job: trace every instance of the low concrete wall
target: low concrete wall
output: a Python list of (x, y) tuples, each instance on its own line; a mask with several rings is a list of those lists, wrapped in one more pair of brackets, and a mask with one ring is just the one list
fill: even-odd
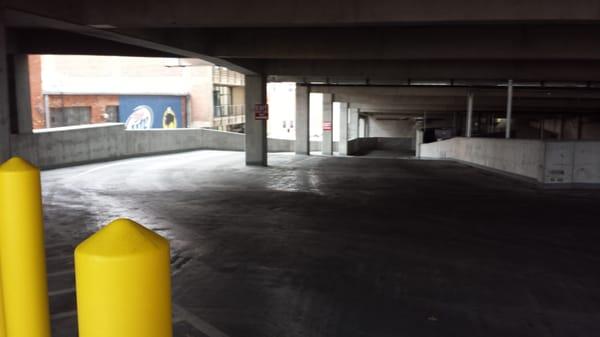
[(546, 143), (545, 156), (544, 182), (547, 184), (596, 184), (600, 183), (600, 142), (596, 141), (550, 141)]
[(574, 150), (573, 167), (573, 175), (572, 182), (576, 184), (596, 184), (600, 183), (600, 142), (596, 141), (581, 141), (579, 142), (575, 142)]
[(377, 144), (378, 138), (356, 138), (348, 141), (348, 155), (361, 155), (366, 153), (376, 148)]
[(400, 152), (415, 151), (415, 137), (377, 137), (377, 142), (376, 149)]
[(462, 161), (478, 165), (496, 170), (530, 178), (540, 182), (544, 182), (545, 150), (545, 142), (536, 140), (469, 138), (458, 137), (447, 140), (431, 143), (421, 145), (421, 157), (430, 158), (448, 158)]
[(548, 186), (566, 187), (573, 186), (593, 185), (597, 188), (600, 183), (600, 141), (542, 141), (536, 140), (469, 138), (458, 137), (448, 140), (420, 145), (421, 156), (427, 158), (448, 158), (478, 165), (484, 167), (533, 179)]
[(361, 155), (369, 152), (369, 151), (377, 149), (398, 152), (407, 152), (414, 151), (415, 147), (414, 138), (384, 137), (368, 137), (364, 138), (356, 138), (348, 141), (348, 155)]
[(267, 143), (268, 147), (268, 152), (294, 152), (295, 150), (295, 141), (293, 140), (281, 139), (277, 139), (269, 138)]
[[(163, 153), (201, 149), (216, 149), (221, 150), (244, 151), (245, 147), (245, 134), (216, 131), (205, 129), (179, 129), (125, 130), (122, 123), (69, 127), (40, 130), (31, 134), (11, 135), (11, 154), (23, 157), (42, 168), (47, 168), (120, 158)], [(270, 152), (290, 152), (294, 150), (294, 140), (268, 139), (268, 148)]]
[[(322, 151), (322, 142), (320, 141), (310, 141), (310, 151), (313, 152), (318, 152)], [(339, 142), (335, 141), (333, 143), (333, 150), (334, 152), (338, 152), (339, 150)]]

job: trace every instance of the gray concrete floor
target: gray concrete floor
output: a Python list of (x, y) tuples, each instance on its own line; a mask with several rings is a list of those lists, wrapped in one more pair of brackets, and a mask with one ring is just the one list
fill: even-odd
[(372, 158), (306, 157), (283, 154), (270, 155), (270, 168), (244, 167), (243, 153), (206, 151), (125, 160), (42, 172), (54, 337), (75, 336), (72, 247), (115, 217), (130, 217), (170, 239), (172, 246), (176, 336), (222, 336), (239, 337), (292, 336), (499, 336), (597, 336), (600, 329), (600, 193), (595, 191), (549, 191), (453, 162)]

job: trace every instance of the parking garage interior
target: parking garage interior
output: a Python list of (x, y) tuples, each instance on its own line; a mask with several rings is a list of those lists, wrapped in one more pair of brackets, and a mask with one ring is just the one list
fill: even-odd
[[(0, 163), (17, 156), (40, 168), (48, 291), (51, 336), (93, 336), (82, 334), (74, 248), (115, 219), (128, 217), (170, 241), (170, 257), (173, 336), (238, 337), (297, 336), (596, 336), (600, 330), (600, 285), (597, 216), (600, 196), (600, 49), (596, 42), (600, 27), (600, 4), (590, 1), (567, 2), (530, 0), (518, 3), (424, 0), (417, 4), (410, 1), (203, 1), (65, 1), (4, 0), (0, 28)], [(178, 60), (175, 69), (188, 65), (209, 64), (222, 72), (235, 72), (235, 93), (211, 78), (218, 94), (235, 96), (235, 115), (213, 115), (210, 120), (233, 118), (236, 127), (216, 126), (191, 119), (199, 110), (186, 94), (173, 94), (182, 110), (179, 124), (160, 120), (163, 128), (130, 128), (118, 117), (89, 125), (37, 129), (32, 104), (31, 55), (70, 55), (166, 58)], [(30, 337), (16, 333), (15, 310), (2, 303), (2, 293), (27, 291), (6, 286), (9, 254), (0, 248), (0, 337)], [(284, 83), (294, 116), (283, 120), (287, 139), (275, 137), (267, 127), (283, 113), (267, 86)], [(11, 218), (13, 209), (1, 208), (0, 225), (19, 226)], [(121, 79), (119, 85), (126, 90), (135, 85)], [(0, 197), (15, 194), (0, 187)]]

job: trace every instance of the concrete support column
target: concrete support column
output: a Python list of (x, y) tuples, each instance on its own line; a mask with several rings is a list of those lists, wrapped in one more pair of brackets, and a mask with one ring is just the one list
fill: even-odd
[(348, 140), (350, 140), (355, 139), (359, 137), (359, 109), (353, 108), (349, 108), (348, 111), (348, 119), (349, 117), (348, 126)]
[(424, 130), (418, 130), (416, 131), (415, 148), (415, 153), (417, 158), (420, 158), (421, 156), (421, 144), (423, 144), (424, 134)]
[(33, 126), (32, 125), (32, 116), (30, 96), (29, 67), (28, 56), (25, 54), (19, 54), (14, 56), (15, 86), (15, 90), (16, 106), (18, 118), (18, 134), (25, 134), (32, 133)]
[(302, 86), (296, 85), (296, 107), (295, 130), (296, 134), (295, 149), (296, 154), (309, 155), (310, 153), (310, 119), (309, 106), (310, 88), (307, 86)]
[(559, 121), (560, 125), (559, 126), (558, 139), (560, 140), (564, 140), (564, 131), (565, 119), (564, 114), (561, 114), (560, 117)]
[(453, 120), (452, 124), (453, 128), (453, 134), (452, 136), (454, 137), (458, 135), (458, 130), (457, 117), (457, 113), (455, 112), (453, 112)]
[(340, 155), (348, 155), (348, 103), (340, 102), (340, 128), (339, 135), (340, 139), (339, 140), (338, 151)]
[(577, 125), (576, 138), (577, 140), (581, 140), (582, 138), (582, 115), (580, 114), (578, 114), (577, 119)]
[(333, 155), (333, 95), (325, 93), (323, 95), (323, 117), (322, 146), (322, 155)]
[(512, 114), (513, 96), (513, 80), (509, 80), (508, 82), (507, 89), (507, 97), (506, 118), (506, 133), (505, 135), (506, 139), (510, 139), (511, 135)]
[(3, 162), (10, 157), (10, 133), (11, 129), (10, 124), (10, 115), (8, 99), (8, 86), (7, 63), (6, 37), (3, 19), (0, 16), (0, 42), (0, 162)]
[(474, 96), (473, 92), (469, 92), (468, 95), (467, 100), (467, 104), (466, 133), (466, 137), (471, 137), (472, 135), (472, 122), (473, 112)]
[(245, 78), (245, 115), (246, 119), (245, 124), (245, 143), (246, 165), (267, 166), (267, 120), (256, 120), (254, 113), (256, 104), (266, 104), (266, 80), (263, 76), (257, 75), (247, 75)]

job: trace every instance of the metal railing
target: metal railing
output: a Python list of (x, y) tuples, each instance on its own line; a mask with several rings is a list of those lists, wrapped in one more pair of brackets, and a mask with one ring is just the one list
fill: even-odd
[(215, 106), (215, 113), (213, 122), (213, 126), (220, 129), (225, 128), (229, 125), (239, 124), (243, 124), (245, 121), (245, 105), (227, 105), (225, 106)]
[(245, 106), (243, 105), (225, 105), (221, 106), (215, 106), (214, 109), (214, 117), (218, 118), (219, 117), (224, 117), (237, 116), (244, 115), (245, 113)]

